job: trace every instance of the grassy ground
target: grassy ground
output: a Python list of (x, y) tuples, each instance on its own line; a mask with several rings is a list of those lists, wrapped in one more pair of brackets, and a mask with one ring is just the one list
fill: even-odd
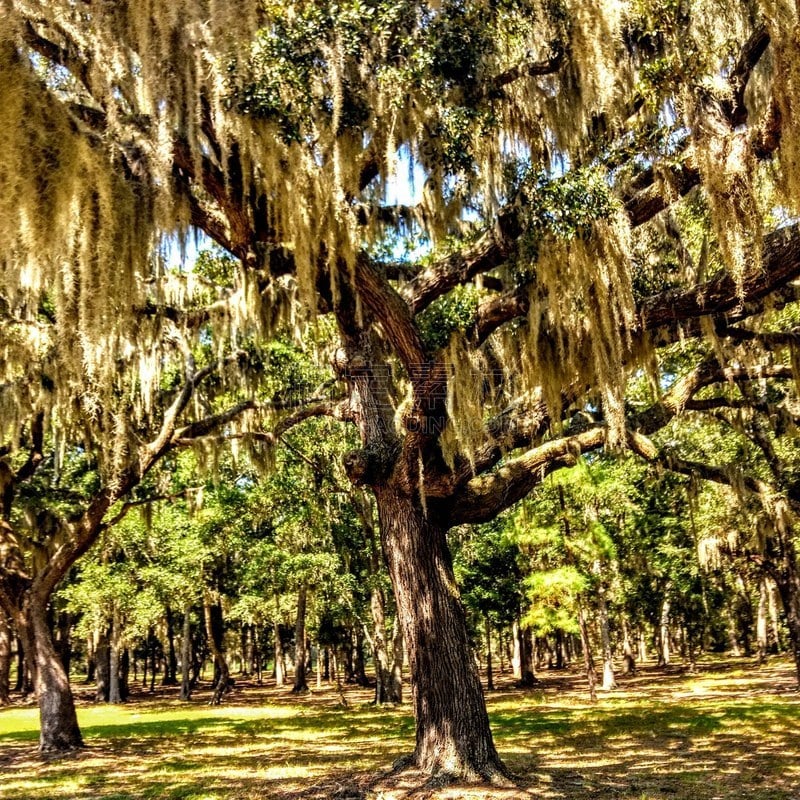
[(153, 697), (143, 693), (124, 706), (97, 706), (79, 699), (79, 717), (88, 748), (65, 759), (43, 762), (36, 757), (37, 717), (35, 708), (18, 706), (0, 710), (0, 797), (4, 800), (45, 800), (157, 798), (167, 800), (314, 800), (399, 797), (504, 800), (515, 798), (610, 798), (713, 800), (800, 800), (800, 695), (793, 691), (793, 673), (787, 662), (774, 661), (761, 670), (741, 660), (702, 665), (697, 675), (646, 668), (591, 707), (579, 676), (566, 673), (542, 674), (542, 686), (528, 693), (503, 687), (487, 698), (499, 752), (519, 780), (514, 788), (483, 789), (464, 787), (433, 788), (412, 772), (390, 775), (392, 760), (412, 749), (413, 725), (408, 709), (377, 709), (369, 706), (369, 691), (347, 689), (347, 707), (341, 706), (339, 693), (327, 689), (298, 698), (281, 689), (241, 685), (222, 707), (210, 708), (202, 691), (187, 705), (165, 690)]

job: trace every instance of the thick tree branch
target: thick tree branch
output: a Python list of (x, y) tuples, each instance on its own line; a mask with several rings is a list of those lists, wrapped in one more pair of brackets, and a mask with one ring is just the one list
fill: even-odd
[(498, 514), (524, 497), (551, 472), (561, 467), (573, 464), (582, 453), (598, 448), (606, 442), (606, 427), (595, 427), (577, 434), (560, 438), (541, 445), (504, 464), (492, 473), (474, 478), (466, 484), (465, 489), (455, 497), (447, 512), (447, 524), (452, 525), (485, 522), (495, 518)]

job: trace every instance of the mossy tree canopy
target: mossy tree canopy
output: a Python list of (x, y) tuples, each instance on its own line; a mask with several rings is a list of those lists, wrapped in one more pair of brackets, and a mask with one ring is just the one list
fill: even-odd
[[(107, 386), (118, 354), (140, 349), (165, 320), (193, 334), (214, 323), (237, 341), (288, 320), (300, 333), (317, 315), (348, 306), (350, 316), (371, 329), (395, 366), (389, 399), (397, 437), (410, 454), (442, 439), (418, 467), (433, 501), (461, 489), (478, 504), (488, 491), (514, 498), (509, 475), (492, 472), (502, 451), (532, 445), (580, 397), (600, 408), (610, 433), (586, 436), (586, 446), (624, 441), (626, 380), (633, 370), (652, 361), (652, 345), (699, 333), (698, 319), (751, 320), (777, 292), (781, 303), (800, 265), (794, 229), (772, 232), (797, 206), (797, 11), (790, 2), (609, 2), (490, 0), (307, 2), (5, 2), (2, 51), (0, 167), (3, 183), (3, 301), (6, 372), (19, 371), (32, 344), (22, 333), (47, 301), (60, 331), (59, 355), (67, 372)], [(197, 229), (236, 256), (243, 264), (230, 281), (197, 299), (197, 284), (175, 288), (158, 255), (167, 237), (185, 238)], [(385, 244), (412, 233), (430, 243), (425, 257), (397, 260)], [(413, 207), (387, 202), (406, 169), (418, 177)], [(317, 411), (347, 419), (347, 407), (319, 404)], [(487, 417), (516, 403), (524, 413)], [(466, 503), (460, 517), (481, 516)], [(564, 448), (546, 458), (571, 458)]]

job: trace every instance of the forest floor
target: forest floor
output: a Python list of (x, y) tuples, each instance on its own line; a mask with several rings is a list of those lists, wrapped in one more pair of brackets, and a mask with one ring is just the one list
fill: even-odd
[(413, 724), (409, 708), (375, 708), (369, 704), (371, 691), (348, 686), (342, 694), (327, 685), (298, 698), (285, 689), (254, 685), (240, 679), (222, 707), (208, 707), (209, 691), (198, 691), (190, 703), (180, 703), (175, 689), (158, 687), (153, 694), (138, 690), (124, 706), (93, 705), (89, 689), (76, 685), (79, 717), (87, 749), (66, 758), (44, 761), (37, 757), (37, 711), (28, 703), (0, 709), (0, 797), (4, 800), (130, 800), (134, 798), (166, 800), (508, 800), (535, 798), (670, 800), (800, 800), (800, 699), (789, 662), (774, 658), (763, 668), (746, 659), (701, 662), (693, 675), (680, 666), (663, 669), (645, 666), (591, 706), (582, 676), (571, 672), (542, 672), (540, 685), (526, 692), (512, 687), (509, 676), (501, 676), (498, 689), (487, 696), (497, 747), (516, 779), (514, 788), (435, 787), (411, 770), (392, 774), (392, 761), (413, 749)]

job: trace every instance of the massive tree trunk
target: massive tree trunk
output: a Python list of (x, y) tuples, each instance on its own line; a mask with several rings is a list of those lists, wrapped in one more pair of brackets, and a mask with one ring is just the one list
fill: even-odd
[(412, 760), (422, 770), (431, 774), (442, 774), (471, 780), (492, 779), (504, 775), (505, 771), (494, 746), (477, 668), (471, 655), (464, 610), (458, 595), (445, 529), (429, 520), (418, 501), (392, 486), (376, 487), (382, 541), (394, 589), (400, 621), (408, 650), (416, 725), (416, 746)]
[(14, 619), (31, 672), (40, 712), (40, 752), (44, 753), (69, 751), (84, 746), (78, 723), (73, 697), (63, 664), (55, 647), (47, 621), (45, 605), (28, 594), (22, 609)]

